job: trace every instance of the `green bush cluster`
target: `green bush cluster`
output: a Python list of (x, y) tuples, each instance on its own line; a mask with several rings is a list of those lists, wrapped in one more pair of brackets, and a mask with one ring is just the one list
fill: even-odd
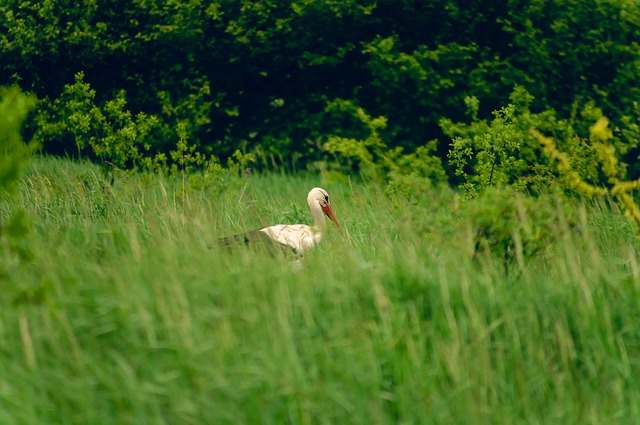
[[(478, 101), (474, 98), (466, 98), (471, 120), (470, 124), (456, 123), (446, 120), (441, 121), (444, 132), (453, 138), (449, 155), (449, 163), (460, 178), (459, 186), (470, 199), (463, 210), (472, 231), (477, 252), (483, 251), (503, 257), (507, 265), (515, 260), (522, 265), (524, 259), (538, 254), (556, 241), (558, 224), (571, 229), (576, 223), (569, 198), (580, 197), (588, 201), (600, 196), (609, 195), (636, 225), (640, 226), (640, 208), (632, 192), (640, 186), (640, 179), (628, 180), (628, 166), (620, 158), (638, 146), (638, 139), (635, 134), (637, 124), (629, 117), (625, 118), (625, 130), (609, 128), (610, 122), (592, 102), (573, 114), (574, 118), (566, 120), (558, 119), (554, 111), (531, 113), (532, 96), (522, 88), (517, 88), (511, 95), (512, 103), (494, 113), (494, 118), (491, 122), (477, 119)], [(586, 131), (581, 124), (587, 120), (595, 121)]]
[(107, 170), (132, 168), (139, 163), (144, 145), (159, 127), (159, 120), (154, 116), (149, 116), (142, 112), (134, 116), (127, 108), (126, 92), (121, 91), (112, 99), (107, 101), (102, 108), (95, 103), (96, 92), (84, 80), (84, 73), (76, 73), (74, 84), (66, 85), (58, 98), (51, 102), (42, 101), (34, 124), (36, 129), (33, 137), (43, 145), (50, 143), (75, 144), (79, 156), (85, 156), (98, 160)]
[(582, 174), (574, 168), (572, 158), (559, 150), (553, 139), (544, 136), (536, 130), (532, 128), (531, 133), (544, 147), (545, 154), (557, 163), (558, 170), (567, 182), (570, 187), (579, 193), (590, 197), (606, 195), (611, 195), (622, 207), (627, 217), (634, 221), (640, 230), (640, 208), (632, 193), (632, 192), (640, 187), (640, 179), (626, 180), (625, 164), (620, 162), (616, 152), (616, 146), (612, 142), (613, 134), (609, 127), (609, 120), (605, 117), (600, 117), (596, 123), (590, 128), (590, 134), (591, 148), (597, 159), (597, 163), (601, 168), (603, 178), (595, 183), (587, 182)]
[(500, 260), (508, 271), (514, 268), (521, 269), (533, 258), (552, 252), (552, 248), (557, 245), (568, 232), (577, 229), (578, 220), (576, 214), (577, 208), (568, 200), (556, 192), (534, 197), (518, 191), (513, 187), (501, 188), (493, 187), (487, 189), (482, 195), (468, 201), (460, 213), (461, 225), (468, 226), (474, 249), (473, 256), (479, 259), (488, 257), (490, 261)]
[[(112, 181), (116, 173), (136, 170), (173, 175), (186, 173), (190, 175), (190, 181), (199, 187), (220, 184), (227, 178), (223, 174), (238, 175), (252, 160), (252, 156), (237, 151), (228, 159), (226, 168), (222, 166), (216, 156), (202, 152), (195, 144), (190, 143), (191, 132), (188, 121), (179, 121), (171, 130), (156, 116), (140, 112), (134, 115), (128, 107), (124, 90), (117, 93), (116, 97), (108, 101), (102, 107), (96, 104), (96, 92), (84, 79), (84, 73), (76, 74), (74, 84), (66, 85), (60, 97), (53, 101), (41, 100), (34, 122), (35, 128), (34, 139), (42, 145), (53, 143), (67, 144), (74, 143), (78, 156), (91, 158), (102, 166), (105, 176)], [(154, 145), (154, 140), (164, 134), (171, 134), (172, 145), (166, 146), (166, 152)]]
[[(465, 97), (479, 100), (478, 119), (491, 119), (490, 113), (507, 104), (514, 86), (523, 86), (533, 97), (532, 110), (557, 112), (558, 119), (581, 121), (581, 116), (572, 114), (594, 100), (617, 127), (624, 126), (624, 117), (633, 116), (640, 93), (639, 78), (640, 5), (634, 0), (588, 0), (583, 2), (509, 1), (499, 4), (477, 1), (463, 4), (450, 0), (423, 1), (361, 0), (322, 2), (305, 0), (275, 1), (190, 0), (164, 2), (141, 0), (100, 3), (82, 0), (71, 5), (64, 1), (5, 0), (0, 7), (0, 85), (15, 84), (50, 104), (40, 109), (59, 116), (69, 94), (66, 88), (80, 71), (94, 92), (92, 102), (108, 121), (128, 110), (131, 116), (107, 129), (95, 122), (103, 137), (127, 137), (135, 146), (146, 128), (154, 129), (147, 142), (152, 152), (168, 155), (178, 142), (177, 125), (185, 121), (188, 141), (204, 154), (227, 158), (241, 146), (303, 165), (323, 158), (322, 145), (335, 134), (324, 109), (338, 98), (359, 106), (371, 117), (385, 117), (384, 144), (423, 157), (426, 141), (437, 139), (432, 155), (446, 162), (449, 141), (439, 124), (444, 118), (456, 123), (465, 118)], [(76, 152), (76, 140), (62, 137), (47, 139), (43, 147), (48, 153)], [(117, 162), (119, 153), (109, 148), (104, 154)], [(365, 141), (368, 129), (349, 137)], [(139, 132), (126, 134), (131, 123), (139, 127)], [(455, 179), (455, 168), (445, 168), (450, 179)], [(625, 137), (637, 137), (639, 131), (630, 129)]]
[[(436, 185), (446, 182), (447, 177), (441, 161), (435, 154), (437, 140), (432, 141), (425, 145), (417, 148), (414, 153), (404, 153), (402, 147), (389, 148), (384, 139), (387, 120), (383, 117), (372, 118), (361, 108), (349, 101), (336, 100), (329, 103), (326, 109), (327, 115), (336, 114), (349, 120), (350, 124), (337, 129), (340, 134), (329, 135), (322, 149), (335, 159), (324, 164), (321, 168), (325, 173), (335, 177), (336, 173), (347, 173), (355, 170), (365, 180), (386, 186), (388, 192), (401, 194), (408, 197), (420, 196)], [(363, 140), (348, 136), (361, 133), (352, 129), (358, 128), (367, 133)]]
[[(603, 112), (591, 102), (578, 110), (578, 106), (574, 104), (574, 110), (569, 119), (561, 119), (555, 110), (532, 112), (533, 96), (521, 87), (516, 87), (510, 97), (510, 102), (507, 106), (493, 112), (494, 117), (491, 121), (478, 118), (479, 101), (475, 98), (465, 98), (470, 123), (455, 123), (448, 119), (441, 120), (440, 124), (444, 132), (452, 140), (448, 163), (455, 173), (457, 182), (472, 197), (488, 187), (509, 185), (521, 190), (527, 190), (535, 193), (546, 192), (560, 180), (566, 180), (564, 176), (558, 174), (554, 165), (550, 164), (537, 137), (530, 132), (531, 128), (535, 128), (559, 140), (560, 147), (571, 159), (573, 168), (587, 181), (597, 185), (602, 177), (598, 165), (598, 155), (593, 145), (589, 143), (589, 125), (603, 117)], [(619, 137), (611, 134), (610, 141), (621, 156), (637, 147), (640, 138), (624, 136), (631, 134), (635, 125), (630, 117), (624, 117), (629, 124), (618, 130)], [(570, 189), (568, 182), (564, 181), (562, 189)]]

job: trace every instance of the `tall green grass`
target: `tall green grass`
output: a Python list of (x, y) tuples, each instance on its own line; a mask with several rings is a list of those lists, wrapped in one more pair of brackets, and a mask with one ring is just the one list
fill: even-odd
[(616, 209), (603, 202), (577, 206), (580, 231), (570, 231), (558, 224), (559, 241), (535, 258), (527, 258), (516, 273), (505, 273), (504, 265), (488, 256), (472, 257), (473, 243), (464, 225), (451, 225), (445, 218), (458, 207), (452, 193), (430, 193), (428, 201), (416, 205), (388, 197), (374, 187), (325, 184), (346, 234), (332, 230), (321, 246), (303, 259), (301, 268), (268, 253), (240, 250), (230, 253), (206, 247), (218, 237), (278, 222), (311, 222), (305, 201), (308, 189), (322, 183), (312, 176), (254, 175), (234, 189), (219, 193), (186, 189), (180, 182), (136, 176), (118, 179), (113, 187), (103, 185), (98, 169), (88, 164), (37, 157), (22, 181), (19, 196), (2, 206), (3, 215), (21, 205), (34, 217), (34, 228), (27, 242), (34, 260), (23, 264), (5, 254), (1, 258), (7, 274), (0, 279), (0, 424), (210, 424), (233, 423), (351, 424), (636, 423), (640, 420), (640, 264), (632, 231)]

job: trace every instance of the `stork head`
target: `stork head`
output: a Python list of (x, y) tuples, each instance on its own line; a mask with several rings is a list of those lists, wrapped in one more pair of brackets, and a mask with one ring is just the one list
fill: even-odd
[(322, 225), (326, 222), (323, 213), (340, 228), (340, 226), (335, 214), (330, 204), (328, 192), (321, 188), (315, 187), (308, 193), (307, 202), (317, 225)]

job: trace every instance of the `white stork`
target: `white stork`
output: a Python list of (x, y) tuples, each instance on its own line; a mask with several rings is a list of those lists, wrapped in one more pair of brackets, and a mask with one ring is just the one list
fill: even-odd
[(341, 229), (338, 221), (329, 200), (329, 195), (324, 189), (315, 187), (308, 194), (307, 201), (315, 223), (313, 227), (302, 224), (280, 224), (266, 227), (246, 233), (225, 238), (219, 240), (219, 246), (228, 247), (236, 244), (255, 245), (260, 245), (277, 248), (293, 253), (299, 256), (304, 254), (313, 248), (320, 242), (327, 226), (325, 215)]

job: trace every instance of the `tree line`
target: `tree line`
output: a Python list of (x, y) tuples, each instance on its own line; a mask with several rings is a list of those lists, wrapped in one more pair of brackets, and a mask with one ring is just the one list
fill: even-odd
[[(228, 159), (235, 151), (259, 152), (302, 165), (339, 156), (346, 149), (335, 146), (339, 141), (372, 141), (372, 127), (354, 111), (362, 111), (366, 117), (385, 119), (374, 132), (387, 153), (401, 148), (405, 154), (439, 160), (447, 179), (455, 180), (458, 166), (448, 160), (455, 135), (450, 124), (467, 120), (491, 122), (493, 112), (511, 103), (514, 93), (527, 93), (527, 110), (551, 114), (564, 124), (548, 130), (556, 136), (569, 130), (586, 139), (595, 117), (585, 111), (599, 110), (612, 121), (613, 137), (631, 158), (637, 157), (640, 87), (640, 4), (634, 0), (509, 0), (504, 2), (437, 0), (295, 0), (284, 1), (188, 0), (140, 0), (100, 2), (93, 0), (4, 0), (0, 6), (0, 86), (15, 85), (39, 99), (24, 128), (27, 137), (34, 137), (46, 152), (100, 158), (119, 167), (135, 167), (141, 157), (168, 163), (179, 142), (204, 154)], [(478, 105), (470, 118), (469, 101)], [(541, 147), (530, 165), (540, 158)]]

